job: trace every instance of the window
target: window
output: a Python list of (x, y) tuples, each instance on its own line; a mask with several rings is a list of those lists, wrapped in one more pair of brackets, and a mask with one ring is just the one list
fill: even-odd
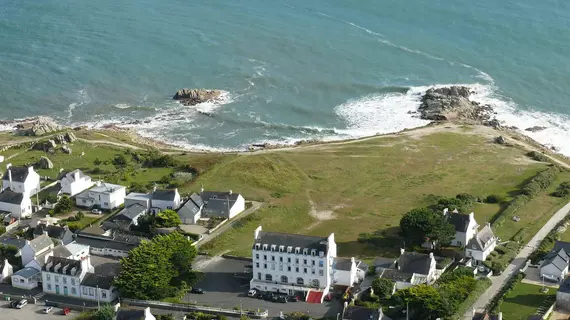
[(72, 287), (71, 289), (71, 293), (74, 295), (76, 295), (76, 288)]
[(312, 264), (314, 267), (315, 265), (315, 261), (313, 259)]
[(267, 251), (267, 246), (268, 248), (267, 244), (264, 244), (263, 247), (263, 251)]
[(313, 281), (312, 279), (312, 285), (315, 287), (319, 287), (319, 283), (320, 284), (318, 279), (314, 279)]
[(291, 271), (291, 267), (289, 267), (291, 266), (287, 267), (287, 271), (291, 272), (289, 271)]
[(300, 277), (298, 277), (296, 282), (297, 282), (298, 285), (304, 285), (304, 279)]
[(295, 269), (298, 274), (299, 271), (299, 267), (296, 267)]
[(267, 255), (264, 255), (263, 258), (265, 260), (267, 260)]
[(271, 260), (274, 261), (275, 261), (275, 257), (273, 256), (271, 256)]
[(49, 281), (50, 281), (51, 276), (50, 278), (50, 276), (51, 275), (46, 273), (46, 280)]
[(67, 284), (67, 277), (62, 277), (63, 279), (63, 284)]
[(295, 260), (296, 265), (297, 264), (299, 264), (299, 260), (297, 257)]
[(274, 246), (273, 244), (271, 247), (271, 252), (274, 252), (276, 248), (275, 244)]
[(308, 255), (308, 249), (303, 249), (303, 255)]
[(74, 285), (75, 285), (75, 279), (72, 278), (71, 280), (71, 284)]
[(315, 273), (315, 269), (312, 269), (312, 274), (315, 275), (316, 271)]
[(259, 268), (259, 264), (260, 263), (256, 262), (256, 267)]
[(295, 248), (295, 254), (299, 254), (300, 252), (300, 248)]
[(82, 293), (85, 295), (89, 294), (88, 293), (87, 288), (85, 287), (82, 288)]
[(284, 283), (288, 283), (288, 279), (287, 276), (281, 276), (281, 282)]
[(284, 250), (284, 246), (280, 246), (279, 248), (279, 252), (281, 252), (281, 254)]
[(55, 275), (54, 278), (55, 282), (59, 282), (59, 276)]
[(319, 262), (319, 267), (324, 267), (324, 262), (325, 261), (321, 260)]
[(324, 274), (324, 270), (319, 270), (319, 276), (323, 276)]
[(256, 254), (255, 257), (257, 259), (259, 259), (259, 254)]
[(317, 250), (313, 249), (311, 251), (311, 256), (315, 257), (314, 256), (316, 255), (316, 251)]
[(279, 265), (279, 271), (283, 271), (283, 265)]
[(88, 291), (89, 289), (89, 295), (92, 296), (94, 295), (94, 291), (93, 288), (89, 288)]
[(52, 290), (51, 284), (48, 284), (47, 287), (48, 290)]
[(282, 262), (283, 262), (283, 257), (279, 257), (279, 261)]
[(287, 258), (287, 262), (290, 263), (291, 262), (291, 258)]
[(304, 268), (303, 271), (306, 275), (307, 272), (307, 268)]
[(307, 261), (305, 258), (303, 262), (305, 266), (306, 264), (307, 266)]
[(259, 274), (258, 272), (258, 280), (261, 280), (261, 276), (262, 277), (260, 272)]
[(292, 251), (292, 247), (288, 246), (290, 247), (287, 247), (287, 253), (291, 253)]
[(272, 270), (275, 270), (275, 264), (272, 264), (271, 267)]
[(268, 281), (272, 281), (272, 275), (270, 274), (266, 274), (265, 276), (265, 280)]
[(267, 264), (264, 264), (264, 269), (267, 269)]
[(101, 291), (101, 297), (104, 299), (106, 299), (107, 295), (106, 291), (102, 290), (104, 291)]
[(256, 244), (255, 247), (256, 250), (259, 250), (260, 248), (260, 244)]

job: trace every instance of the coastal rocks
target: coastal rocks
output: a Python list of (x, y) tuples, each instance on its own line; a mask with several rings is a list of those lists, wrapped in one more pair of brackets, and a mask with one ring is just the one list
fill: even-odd
[(498, 144), (502, 145), (506, 145), (508, 144), (507, 139), (502, 136), (499, 136), (495, 138), (495, 142)]
[(37, 164), (40, 169), (53, 169), (53, 164), (51, 160), (49, 158), (42, 156), (38, 162)]
[(64, 137), (65, 137), (65, 140), (69, 143), (71, 143), (77, 140), (77, 139), (74, 133), (72, 132), (67, 132)]
[(435, 88), (428, 89), (421, 99), (421, 104), (418, 110), (422, 119), (440, 121), (448, 121), (464, 123), (483, 123), (490, 120), (493, 112), (492, 108), (487, 105), (482, 105), (469, 99), (471, 92), (468, 87), (460, 86), (453, 86), (449, 87)]
[(50, 139), (48, 140), (42, 141), (35, 143), (32, 147), (33, 150), (37, 150), (46, 151), (50, 149), (50, 148), (54, 148), (56, 147), (56, 143), (54, 140)]
[(537, 132), (547, 129), (547, 127), (539, 126), (535, 126), (527, 128), (526, 127), (525, 131), (533, 132)]
[(38, 117), (25, 119), (20, 121), (17, 121), (16, 126), (16, 130), (17, 134), (21, 135), (34, 136), (39, 136), (51, 133), (62, 129), (62, 127), (56, 123), (53, 119), (43, 116)]
[(62, 134), (57, 134), (59, 135), (55, 135), (53, 139), (54, 139), (54, 141), (58, 144), (67, 144), (67, 142), (64, 135)]
[(61, 147), (61, 149), (64, 153), (69, 154), (73, 153), (72, 152), (72, 149), (69, 147), (64, 145), (64, 146)]
[(172, 99), (180, 101), (183, 105), (188, 106), (192, 106), (201, 103), (211, 101), (217, 101), (220, 97), (222, 93), (222, 90), (199, 89), (182, 89), (177, 91)]

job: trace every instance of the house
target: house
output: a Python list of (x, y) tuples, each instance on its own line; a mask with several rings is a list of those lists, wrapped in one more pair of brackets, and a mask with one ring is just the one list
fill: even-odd
[(8, 246), (16, 247), (18, 250), (18, 254), (17, 252), (16, 256), (21, 256), (22, 250), (26, 245), (27, 241), (26, 239), (17, 237), (15, 238), (0, 238), (0, 246), (10, 247)]
[(547, 254), (543, 260), (540, 265), (540, 276), (545, 279), (557, 282), (560, 282), (564, 280), (569, 270), (570, 256), (570, 242), (556, 241), (556, 242), (552, 250)]
[(8, 279), (13, 275), (13, 266), (6, 260), (8, 259), (4, 259), (4, 261), (1, 261), (0, 264), (0, 282), (4, 282)]
[(466, 256), (473, 259), (475, 265), (481, 265), (487, 258), (497, 245), (498, 238), (494, 235), (489, 222), (476, 234), (477, 235), (470, 240), (465, 248), (466, 252)]
[(67, 173), (63, 173), (57, 178), (60, 182), (61, 186), (61, 191), (68, 195), (73, 196), (87, 189), (91, 188), (94, 184), (90, 177), (85, 175), (81, 170), (77, 169)]
[(239, 194), (235, 194), (231, 190), (227, 192), (202, 191), (200, 195), (204, 204), (202, 215), (206, 217), (223, 217), (230, 219), (245, 210), (245, 199)]
[(18, 219), (32, 216), (32, 203), (30, 197), (25, 194), (19, 193), (13, 191), (9, 188), (3, 190), (0, 194), (0, 211), (6, 213), (10, 213), (14, 217)]
[(150, 307), (146, 307), (144, 310), (132, 309), (119, 309), (115, 317), (116, 320), (156, 320), (156, 318), (152, 315), (150, 311)]
[(55, 257), (49, 257), (46, 264), (42, 270), (42, 284), (44, 293), (62, 295), (77, 298), (81, 298), (80, 285), (88, 269), (87, 260), (77, 260)]
[(40, 191), (40, 175), (36, 172), (32, 166), (28, 167), (22, 167), (12, 166), (11, 164), (7, 164), (7, 168), (3, 176), (2, 190), (10, 188), (13, 192), (23, 194), (28, 197), (34, 195)]
[(168, 189), (162, 190), (155, 187), (152, 194), (151, 209), (154, 214), (160, 211), (169, 209), (172, 210), (176, 210), (180, 208), (181, 202), (181, 198), (179, 192), (178, 194), (178, 189)]
[(455, 236), (451, 243), (452, 246), (464, 247), (473, 238), (477, 232), (478, 225), (474, 218), (474, 214), (473, 212), (468, 215), (458, 213), (457, 209), (450, 213), (446, 207), (443, 212), (444, 216), (449, 223), (455, 228)]
[(255, 289), (263, 291), (286, 293), (292, 295), (300, 294), (306, 296), (306, 302), (321, 303), (328, 292), (333, 282), (333, 267), (334, 259), (337, 255), (337, 246), (332, 233), (327, 237), (321, 237), (261, 231), (263, 227), (259, 226), (254, 233), (254, 243), (252, 247), (252, 271), (253, 277), (250, 283), (250, 289)]
[(104, 256), (124, 257), (128, 256), (129, 251), (137, 247), (141, 243), (142, 238), (130, 235), (123, 235), (115, 233), (110, 236), (91, 234), (81, 231), (75, 235), (75, 242), (79, 244), (90, 246), (90, 254)]
[(52, 218), (49, 214), (45, 216), (45, 217), (38, 220), (36, 226), (37, 228), (37, 225), (42, 225), (46, 226), (58, 224), (61, 220), (61, 219), (53, 217)]
[(123, 204), (126, 194), (126, 187), (119, 185), (99, 182), (92, 188), (84, 191), (77, 195), (76, 196), (76, 205), (82, 207), (89, 207), (87, 208), (97, 207), (106, 210), (111, 210), (116, 208)]
[(11, 278), (11, 282), (13, 287), (27, 290), (30, 290), (38, 287), (38, 286), (41, 281), (41, 271), (35, 268), (30, 267), (26, 267), (13, 274)]
[(36, 228), (34, 229), (33, 233), (35, 238), (36, 238), (44, 234), (46, 234), (51, 238), (64, 245), (66, 245), (73, 242), (73, 232), (71, 232), (67, 226), (62, 227), (53, 225), (38, 224)]
[(351, 287), (357, 282), (356, 267), (356, 262), (354, 258), (340, 258), (336, 257), (338, 258), (334, 258), (333, 269), (333, 279), (335, 285), (340, 285), (344, 286)]
[(398, 290), (404, 289), (419, 284), (431, 284), (437, 280), (438, 276), (436, 265), (437, 265), (436, 260), (433, 253), (425, 254), (414, 252), (407, 252), (403, 249), (401, 249), (401, 254), (389, 268), (378, 270), (379, 277), (393, 280), (395, 283), (395, 289)]
[(559, 309), (563, 310), (570, 311), (570, 277), (567, 277), (559, 287), (556, 296), (556, 307)]
[(125, 207), (128, 207), (134, 204), (138, 204), (146, 208), (147, 212), (151, 208), (152, 194), (130, 192), (125, 198), (125, 202), (124, 200)]
[(349, 306), (344, 309), (342, 315), (342, 320), (391, 320), (383, 314), (382, 308), (377, 309), (355, 306)]
[(26, 245), (22, 249), (22, 264), (26, 265), (37, 257), (42, 255), (49, 251), (50, 251), (54, 248), (54, 244), (50, 237), (46, 233), (30, 241), (26, 241)]
[(86, 300), (97, 301), (104, 303), (110, 303), (114, 301), (118, 298), (118, 290), (113, 286), (114, 276), (99, 275), (94, 273), (87, 273), (81, 282), (80, 288), (81, 290), (81, 298)]
[(181, 220), (182, 224), (196, 224), (201, 217), (202, 210), (204, 206), (204, 201), (203, 203), (202, 198), (195, 193), (193, 193), (183, 206), (177, 212)]
[(136, 203), (128, 206), (123, 209), (116, 215), (102, 224), (102, 229), (110, 229), (130, 231), (131, 226), (134, 226), (138, 225), (138, 219), (147, 213), (147, 208), (140, 204)]

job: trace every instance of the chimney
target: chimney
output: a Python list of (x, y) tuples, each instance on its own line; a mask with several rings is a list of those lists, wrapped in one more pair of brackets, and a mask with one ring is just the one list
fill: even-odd
[(496, 319), (501, 320), (502, 320), (502, 312), (499, 312), (498, 314), (498, 318)]
[(157, 189), (156, 185), (154, 185), (153, 187), (153, 191), (154, 193)]
[(405, 249), (403, 248), (400, 249), (400, 254), (403, 255), (405, 253)]
[(35, 171), (34, 170), (33, 166), (29, 166), (28, 169), (29, 174), (30, 173)]
[(433, 259), (434, 257), (433, 252), (430, 252), (429, 255), (430, 259)]
[(254, 234), (254, 239), (258, 239), (259, 235), (259, 232), (262, 231), (262, 226), (257, 226), (259, 227), (255, 229)]
[(10, 190), (13, 190), (12, 185), (12, 179), (11, 166), (13, 165), (9, 164), (7, 166), (8, 171), (9, 185)]
[(488, 223), (487, 221), (486, 226), (490, 228), (491, 226), (489, 222)]
[(446, 216), (448, 214), (449, 210), (450, 209), (446, 208), (444, 209), (443, 210), (443, 215)]
[(230, 188), (229, 193), (229, 195), (232, 195), (232, 190)]
[(200, 193), (203, 193), (204, 191), (203, 185), (200, 190)]
[(80, 179), (79, 171), (75, 170), (73, 176), (74, 174), (74, 180), (77, 181)]
[(470, 220), (471, 219), (474, 219), (474, 212), (471, 212), (469, 215)]

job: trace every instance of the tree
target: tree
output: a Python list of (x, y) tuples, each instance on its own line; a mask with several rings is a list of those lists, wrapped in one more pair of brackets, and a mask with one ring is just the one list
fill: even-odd
[(144, 241), (136, 248), (130, 251), (128, 257), (121, 259), (121, 272), (114, 282), (123, 297), (145, 300), (159, 300), (179, 294), (181, 290), (185, 290), (187, 285), (192, 286), (196, 278), (191, 264), (196, 255), (196, 249), (187, 238), (178, 232), (157, 236), (150, 241)]
[(116, 169), (120, 171), (124, 170), (127, 166), (128, 165), (128, 161), (126, 157), (122, 154), (117, 154), (112, 160), (112, 164), (114, 165)]
[(73, 202), (70, 197), (63, 195), (59, 200), (54, 207), (54, 209), (49, 211), (51, 212), (49, 213), (53, 212), (53, 214), (67, 213), (70, 212), (73, 207)]
[(143, 184), (143, 183), (135, 181), (131, 183), (130, 191), (133, 192), (138, 192), (145, 193), (149, 191), (150, 189), (148, 186)]
[(397, 291), (394, 296), (402, 305), (404, 307), (408, 304), (411, 317), (412, 320), (435, 320), (439, 318), (445, 318), (449, 316), (453, 313), (446, 301), (445, 302), (437, 289), (431, 286), (424, 284), (419, 284), (421, 285), (414, 286), (407, 289)]
[(101, 308), (94, 313), (93, 318), (93, 319), (98, 320), (113, 320), (115, 315), (115, 312), (114, 307), (108, 304), (104, 304)]
[(96, 158), (93, 162), (93, 163), (95, 166), (99, 166), (103, 163), (102, 162), (99, 158)]
[(19, 250), (17, 247), (10, 245), (0, 245), (0, 261), (4, 261), (4, 259), (7, 259), (10, 264), (15, 267), (20, 266), (21, 264), (21, 258), (18, 256)]
[(176, 212), (172, 210), (165, 210), (160, 212), (156, 215), (155, 224), (155, 228), (156, 228), (166, 227), (164, 228), (180, 226), (181, 222), (180, 218)]
[(449, 243), (455, 235), (455, 231), (452, 225), (447, 222), (441, 213), (437, 213), (427, 208), (422, 208), (418, 209), (414, 209), (404, 215), (400, 222), (401, 234), (408, 241), (420, 245), (428, 239), (439, 245), (444, 245)]
[(374, 290), (374, 294), (383, 299), (385, 299), (389, 298), (392, 294), (394, 287), (394, 283), (392, 280), (388, 279), (380, 278), (376, 278), (372, 283), (372, 289)]

